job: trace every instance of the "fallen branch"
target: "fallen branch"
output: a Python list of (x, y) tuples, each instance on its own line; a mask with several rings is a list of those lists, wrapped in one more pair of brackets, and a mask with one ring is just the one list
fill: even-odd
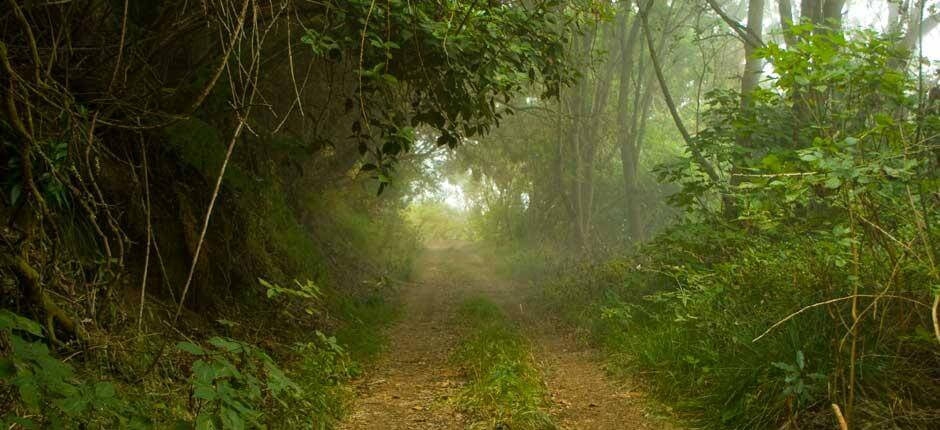
[(841, 408), (837, 404), (833, 403), (831, 406), (836, 417), (839, 425), (840, 430), (848, 430), (849, 427), (841, 411)]
[(235, 145), (244, 129), (247, 118), (241, 118), (228, 145), (227, 151), (218, 175), (212, 196), (210, 200), (196, 247), (186, 281), (183, 288), (176, 312), (173, 319), (174, 324), (178, 319), (180, 314), (187, 294), (193, 279), (194, 274), (213, 210), (218, 197), (223, 179)]
[(794, 172), (786, 173), (764, 174), (753, 174), (735, 173), (731, 173), (731, 176), (736, 177), (744, 177), (763, 178), (786, 177), (795, 177), (810, 176), (820, 174), (820, 172), (814, 172)]
[(147, 232), (146, 245), (144, 264), (141, 280), (140, 305), (138, 319), (138, 332), (142, 331), (142, 323), (145, 303), (147, 282), (153, 233), (151, 215), (151, 204), (149, 188), (149, 171), (147, 161), (147, 150), (141, 138), (141, 149), (143, 176), (143, 185), (145, 197), (146, 227)]

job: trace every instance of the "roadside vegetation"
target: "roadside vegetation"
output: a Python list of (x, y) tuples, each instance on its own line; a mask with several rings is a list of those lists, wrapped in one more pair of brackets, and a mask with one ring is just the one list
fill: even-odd
[(728, 90), (711, 92), (702, 129), (692, 142), (733, 180), (713, 182), (693, 158), (663, 161), (655, 168), (661, 178), (674, 186), (669, 202), (683, 211), (647, 242), (585, 261), (531, 229), (519, 228), (525, 239), (507, 240), (506, 236), (490, 233), (509, 274), (531, 280), (549, 311), (584, 329), (592, 341), (605, 348), (613, 372), (641, 376), (653, 393), (675, 408), (692, 426), (713, 429), (828, 428), (832, 427), (930, 429), (940, 424), (940, 360), (936, 319), (938, 215), (935, 139), (939, 117), (925, 112), (915, 76), (893, 67), (902, 56), (893, 39), (869, 32), (831, 33), (803, 26), (794, 36), (800, 41), (787, 49), (774, 44), (757, 52), (774, 65), (775, 76), (768, 86), (751, 92), (748, 107), (740, 107), (741, 93)]
[(547, 411), (546, 391), (538, 370), (533, 362), (528, 342), (494, 302), (482, 297), (473, 297), (464, 300), (459, 307), (457, 319), (463, 330), (462, 338), (453, 359), (468, 379), (467, 384), (456, 400), (458, 407), (472, 417), (471, 429), (492, 429), (505, 428), (527, 430), (555, 429), (555, 425)]

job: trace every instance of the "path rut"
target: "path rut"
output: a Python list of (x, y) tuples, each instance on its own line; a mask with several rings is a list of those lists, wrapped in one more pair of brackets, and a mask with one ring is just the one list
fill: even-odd
[(389, 348), (366, 378), (357, 383), (357, 399), (347, 420), (340, 428), (346, 430), (465, 429), (470, 422), (455, 409), (452, 400), (465, 382), (448, 360), (457, 342), (457, 330), (452, 321), (456, 307), (465, 296), (481, 295), (501, 305), (520, 326), (532, 343), (533, 354), (542, 371), (550, 398), (550, 413), (560, 428), (573, 430), (674, 429), (671, 425), (649, 413), (641, 391), (634, 386), (612, 382), (603, 372), (597, 352), (525, 307), (522, 287), (497, 276), (492, 265), (472, 244), (450, 243), (427, 248), (416, 264), (416, 280), (402, 291), (405, 316), (391, 331)]

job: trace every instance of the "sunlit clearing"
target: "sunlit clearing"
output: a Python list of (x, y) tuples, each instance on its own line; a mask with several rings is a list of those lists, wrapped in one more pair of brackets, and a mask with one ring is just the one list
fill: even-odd
[(440, 191), (443, 196), (443, 202), (452, 208), (463, 211), (467, 210), (468, 206), (468, 201), (463, 189), (460, 185), (450, 182), (450, 180), (445, 179), (443, 183), (440, 184)]

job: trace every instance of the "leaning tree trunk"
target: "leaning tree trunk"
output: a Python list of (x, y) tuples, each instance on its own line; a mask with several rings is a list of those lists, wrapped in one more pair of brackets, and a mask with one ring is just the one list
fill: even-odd
[(650, 57), (664, 100), (678, 130), (692, 156), (693, 161), (697, 164), (713, 183), (717, 184), (721, 184), (721, 179), (713, 165), (707, 160), (697, 144), (689, 133), (683, 122), (670, 92), (661, 67), (653, 41), (648, 20), (648, 9), (652, 4), (652, 0), (644, 7), (640, 7), (639, 11)]

